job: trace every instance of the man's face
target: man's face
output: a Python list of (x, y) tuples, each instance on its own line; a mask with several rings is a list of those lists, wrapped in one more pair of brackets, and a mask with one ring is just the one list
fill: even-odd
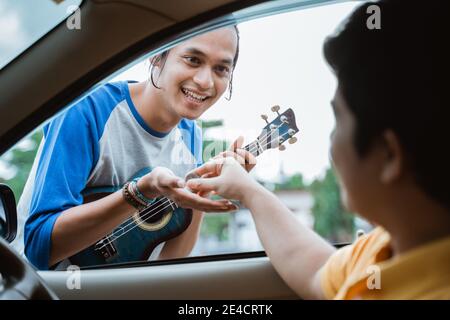
[(237, 35), (234, 28), (224, 28), (201, 35), (191, 39), (170, 50), (162, 72), (158, 71), (155, 75), (156, 83), (161, 89), (158, 93), (165, 108), (173, 114), (181, 118), (196, 119), (217, 101), (227, 88), (233, 68), (233, 61), (237, 48)]
[(332, 103), (336, 121), (335, 127), (331, 137), (331, 147), (330, 154), (337, 173), (339, 182), (341, 186), (341, 196), (343, 204), (349, 211), (357, 212), (366, 217), (371, 219), (371, 211), (376, 210), (378, 206), (378, 195), (380, 194), (379, 173), (380, 166), (377, 157), (371, 150), (363, 157), (359, 156), (354, 145), (354, 137), (356, 124), (356, 120), (353, 114), (348, 107), (338, 87)]

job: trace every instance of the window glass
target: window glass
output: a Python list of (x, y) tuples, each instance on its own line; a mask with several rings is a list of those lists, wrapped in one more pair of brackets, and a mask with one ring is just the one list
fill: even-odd
[(0, 14), (2, 18), (0, 20), (0, 70), (17, 56), (29, 47), (53, 28), (62, 21), (71, 15), (80, 5), (82, 0), (0, 0)]
[[(231, 100), (227, 100), (228, 92), (197, 120), (203, 136), (202, 160), (206, 161), (213, 155), (221, 151), (240, 135), (244, 136), (246, 146), (257, 138), (266, 124), (260, 114), (267, 114), (269, 123), (278, 115), (270, 110), (273, 105), (280, 105), (280, 113), (290, 108), (294, 111), (299, 131), (295, 144), (284, 143), (286, 150), (270, 149), (258, 156), (258, 163), (251, 173), (259, 182), (278, 196), (302, 223), (312, 228), (332, 243), (353, 241), (357, 229), (370, 230), (371, 226), (363, 220), (350, 215), (341, 205), (338, 183), (329, 161), (329, 137), (334, 125), (334, 118), (330, 104), (336, 85), (336, 79), (323, 59), (322, 46), (325, 38), (332, 33), (343, 18), (348, 15), (357, 4), (353, 1), (306, 9), (263, 18), (239, 24), (240, 42), (239, 60), (233, 75), (233, 88)], [(202, 222), (199, 238), (189, 256), (202, 256), (226, 253), (247, 252), (262, 250), (250, 212), (242, 207), (232, 213), (206, 213)], [(18, 200), (21, 196), (42, 136), (42, 127), (38, 129), (0, 158), (0, 182), (10, 184)], [(125, 81), (149, 82), (149, 60), (137, 64), (109, 81), (116, 84)], [(101, 245), (102, 254), (114, 254), (117, 248)], [(120, 228), (114, 235), (114, 239), (129, 230)], [(125, 228), (138, 221), (130, 218)], [(88, 177), (95, 176), (95, 168)], [(136, 142), (122, 141), (124, 145)], [(144, 120), (137, 115), (137, 122)]]
[[(250, 21), (239, 24), (240, 38), (240, 54), (233, 81), (233, 93), (230, 101), (223, 98), (201, 117), (204, 135), (204, 150), (213, 142), (220, 149), (223, 141), (229, 144), (239, 135), (244, 135), (246, 144), (252, 142), (260, 133), (265, 123), (259, 115), (266, 113), (271, 120), (277, 115), (270, 110), (273, 105), (280, 105), (282, 111), (291, 107), (295, 113), (299, 129), (298, 140), (294, 145), (286, 144), (286, 151), (269, 150), (258, 157), (258, 163), (252, 172), (255, 178), (268, 189), (273, 191), (294, 213), (302, 223), (312, 228), (334, 244), (353, 241), (357, 230), (368, 231), (373, 227), (362, 219), (349, 214), (341, 205), (338, 182), (329, 160), (329, 137), (334, 126), (334, 119), (330, 104), (336, 85), (336, 79), (323, 57), (322, 46), (326, 37), (334, 32), (338, 25), (358, 4), (347, 2), (295, 11)], [(250, 213), (245, 207), (232, 214), (207, 214), (202, 225), (201, 236), (191, 255), (203, 255), (263, 250)], [(137, 79), (144, 81), (148, 78), (148, 62), (143, 62), (117, 77), (116, 80)], [(209, 150), (205, 150), (204, 161), (209, 157)]]

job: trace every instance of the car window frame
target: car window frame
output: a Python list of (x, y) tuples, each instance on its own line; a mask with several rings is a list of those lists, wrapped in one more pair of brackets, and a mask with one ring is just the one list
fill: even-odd
[[(140, 56), (130, 62), (131, 58), (122, 56), (116, 57), (117, 61), (105, 61), (105, 63), (112, 63), (117, 66), (114, 72), (103, 71), (109, 75), (96, 82), (86, 90), (78, 89), (81, 93), (67, 104), (61, 107), (43, 122), (38, 122), (32, 130), (27, 132), (25, 136), (32, 133), (39, 127), (44, 125), (63, 112), (94, 91), (99, 87), (107, 83), (117, 75), (148, 58), (173, 47), (183, 41), (196, 35), (223, 27), (265, 17), (322, 5), (331, 5), (335, 3), (346, 2), (350, 0), (314, 0), (280, 1), (279, 6), (275, 7), (273, 3), (268, 4), (271, 1), (264, 0), (262, 1), (244, 1), (246, 4), (251, 3), (257, 3), (252, 10), (248, 7), (242, 10), (242, 12), (237, 14), (235, 10), (205, 22), (202, 20), (208, 17), (203, 17), (180, 23), (181, 27), (177, 23), (178, 28), (183, 29), (185, 25), (193, 24), (196, 25), (182, 32), (173, 31), (172, 27), (167, 30), (163, 30), (149, 37), (165, 36), (165, 40), (160, 40), (154, 43), (144, 45), (144, 42), (140, 42), (134, 46), (138, 46), (133, 51), (132, 57)], [(225, 260), (253, 258), (266, 256), (265, 251), (253, 251), (251, 252), (240, 252), (220, 254), (215, 254), (204, 256), (196, 256), (165, 260), (130, 262), (98, 266), (82, 267), (81, 269), (133, 268), (135, 267), (213, 261), (221, 261)], [(29, 50), (40, 41), (43, 41), (50, 31), (45, 35), (24, 51)], [(339, 243), (333, 245), (340, 247), (349, 243)], [(82, 1), (80, 5), (81, 10), (85, 1)], [(226, 10), (231, 9), (234, 6), (227, 6)], [(146, 47), (154, 48), (149, 51), (145, 49)], [(26, 52), (22, 52), (16, 59)], [(138, 55), (143, 51), (147, 53)], [(17, 140), (14, 144), (24, 137), (24, 136)], [(2, 156), (4, 151), (0, 149)], [(214, 16), (215, 12), (210, 14)], [(99, 78), (98, 74), (97, 76), (93, 78)], [(195, 24), (198, 20), (199, 24)], [(65, 19), (61, 22), (64, 23)], [(61, 92), (63, 94), (65, 90)]]

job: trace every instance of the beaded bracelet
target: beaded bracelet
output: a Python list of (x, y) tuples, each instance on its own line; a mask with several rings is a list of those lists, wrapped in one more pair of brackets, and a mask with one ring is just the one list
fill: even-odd
[(130, 182), (125, 183), (125, 184), (122, 189), (122, 193), (125, 200), (131, 205), (140, 211), (145, 208), (145, 205), (143, 205), (131, 194), (130, 189)]
[(154, 199), (146, 197), (139, 189), (137, 185), (137, 181), (138, 182), (140, 178), (136, 178), (132, 180), (133, 184), (133, 188), (136, 196), (141, 200), (148, 205), (152, 203), (153, 203)]
[(136, 182), (132, 181), (131, 181), (128, 186), (128, 190), (130, 194), (131, 197), (138, 203), (142, 206), (144, 207), (148, 206), (148, 203), (145, 201), (139, 198), (137, 194), (136, 193)]

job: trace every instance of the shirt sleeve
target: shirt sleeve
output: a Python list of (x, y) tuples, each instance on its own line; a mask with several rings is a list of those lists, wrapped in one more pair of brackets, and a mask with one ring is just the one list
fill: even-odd
[(83, 203), (83, 198), (81, 192), (84, 188), (94, 163), (98, 160), (98, 137), (95, 131), (95, 120), (91, 112), (82, 112), (93, 109), (89, 99), (85, 99), (56, 118), (44, 127), (44, 144), (41, 152), (35, 177), (30, 206), (29, 216), (25, 224), (24, 240), (26, 256), (33, 265), (42, 270), (49, 269), (49, 263), (51, 244), (51, 237), (54, 224), (59, 215), (65, 210)]
[(380, 228), (375, 228), (374, 230), (360, 237), (352, 244), (346, 246), (336, 251), (328, 260), (321, 270), (321, 286), (325, 296), (328, 299), (333, 299), (344, 285), (350, 274), (359, 269), (361, 265), (361, 261), (365, 266), (364, 262), (371, 258), (373, 254), (374, 243), (384, 231)]
[(348, 245), (342, 248), (341, 248), (334, 253), (328, 260), (322, 268), (320, 272), (320, 277), (321, 287), (323, 292), (326, 299), (332, 299), (335, 297), (347, 278), (347, 265), (350, 260), (352, 253), (353, 249), (353, 245)]
[(202, 129), (198, 126), (196, 122), (192, 120), (182, 119), (178, 126), (182, 135), (182, 139), (188, 149), (192, 155), (194, 159), (195, 163), (193, 163), (194, 167), (200, 167), (203, 163), (203, 146)]
[(203, 163), (203, 154), (202, 156), (203, 150), (203, 145), (202, 130), (199, 126), (195, 125), (194, 126), (194, 134), (193, 132), (194, 140), (194, 148), (193, 153), (195, 158), (197, 162), (197, 167), (201, 166)]

